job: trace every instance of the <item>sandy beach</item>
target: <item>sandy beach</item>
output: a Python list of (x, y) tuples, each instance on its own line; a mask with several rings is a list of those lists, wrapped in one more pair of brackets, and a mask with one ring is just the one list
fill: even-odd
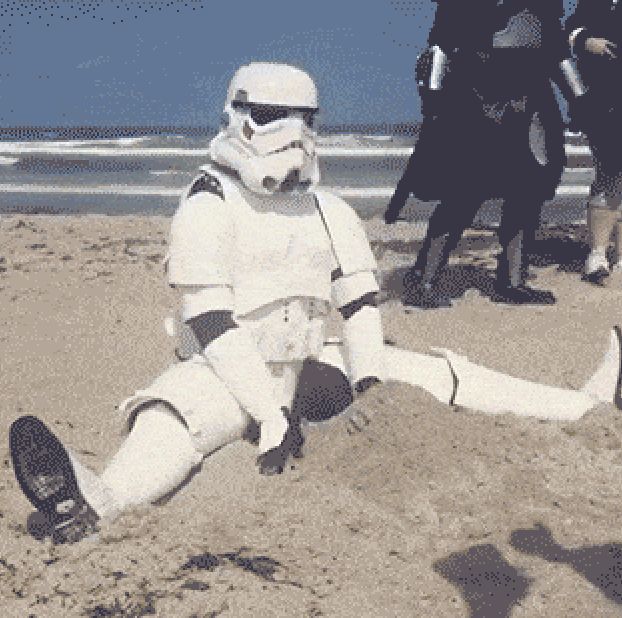
[[(246, 443), (233, 444), (211, 457), (186, 487), (164, 505), (127, 514), (103, 528), (97, 540), (58, 548), (36, 537), (42, 530), (16, 483), (9, 458), (7, 434), (10, 423), (21, 414), (38, 415), (97, 472), (122, 440), (122, 421), (114, 407), (172, 362), (172, 343), (161, 325), (176, 303), (161, 271), (170, 220), (164, 217), (46, 216), (11, 215), (0, 218), (1, 369), (0, 374), (0, 615), (9, 617), (102, 616), (398, 616), (463, 617), (622, 616), (622, 532), (618, 529), (622, 475), (622, 413), (604, 403), (576, 423), (554, 423), (504, 415), (494, 417), (442, 405), (420, 390), (390, 382), (369, 391), (355, 405), (371, 419), (363, 431), (351, 433), (342, 418), (309, 431), (306, 456), (280, 477), (261, 478), (254, 465), (255, 447)], [(579, 388), (598, 364), (612, 325), (621, 321), (622, 279), (600, 289), (579, 281), (586, 248), (581, 227), (552, 228), (539, 234), (532, 285), (553, 290), (559, 302), (551, 307), (511, 307), (490, 302), (497, 240), (490, 231), (471, 231), (454, 254), (444, 280), (458, 296), (452, 309), (406, 312), (399, 301), (402, 274), (421, 246), (406, 223), (388, 228), (375, 219), (365, 223), (381, 268), (385, 337), (402, 347), (426, 353), (431, 346), (452, 348), (475, 361), (521, 377), (568, 388)]]

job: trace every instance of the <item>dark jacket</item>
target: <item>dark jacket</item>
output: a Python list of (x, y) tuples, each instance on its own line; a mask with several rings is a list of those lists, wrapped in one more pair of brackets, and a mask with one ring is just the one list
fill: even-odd
[[(559, 181), (565, 160), (563, 146), (563, 123), (550, 81), (559, 77), (559, 63), (568, 55), (568, 44), (561, 26), (563, 0), (436, 0), (437, 10), (428, 41), (430, 46), (437, 45), (449, 56), (449, 68), (439, 93), (428, 92), (425, 85), (420, 88), (424, 107), (424, 120), (418, 143), (408, 168), (412, 176), (411, 191), (422, 200), (454, 198), (456, 191), (482, 199), (514, 195), (528, 187), (534, 199), (543, 200), (552, 197)], [(536, 115), (544, 128), (546, 148), (546, 162), (538, 161), (529, 143), (532, 121)], [(500, 48), (492, 42), (502, 40), (509, 24), (521, 22), (517, 30), (521, 35), (517, 44)]]

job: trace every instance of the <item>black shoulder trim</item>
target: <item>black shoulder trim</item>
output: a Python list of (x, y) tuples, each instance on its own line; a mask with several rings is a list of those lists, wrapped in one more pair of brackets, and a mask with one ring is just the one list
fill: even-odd
[(233, 317), (233, 313), (228, 310), (213, 310), (188, 319), (186, 323), (190, 326), (200, 345), (204, 348), (227, 331), (238, 327), (238, 325)]
[(212, 193), (224, 201), (224, 194), (221, 183), (218, 178), (207, 172), (194, 181), (186, 197), (189, 198), (196, 194), (204, 192)]
[(343, 306), (338, 309), (345, 320), (350, 319), (354, 314), (365, 306), (376, 307), (378, 306), (377, 297), (377, 292), (370, 292), (365, 294), (357, 299)]

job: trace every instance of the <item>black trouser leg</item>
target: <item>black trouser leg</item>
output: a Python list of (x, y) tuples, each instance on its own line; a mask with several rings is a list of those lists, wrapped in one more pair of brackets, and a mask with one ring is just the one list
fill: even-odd
[(518, 287), (524, 285), (524, 234), (523, 230), (515, 230), (513, 234), (502, 243), (502, 251), (498, 258), (497, 273), (497, 280), (499, 284), (509, 287)]
[[(422, 272), (425, 266), (430, 248), (433, 239), (443, 236), (447, 236), (445, 248), (445, 262), (449, 255), (457, 246), (464, 231), (471, 224), (480, 205), (479, 201), (474, 199), (470, 200), (461, 200), (441, 201), (434, 211), (429, 221), (425, 239), (417, 257), (414, 270)], [(446, 264), (442, 263), (441, 268)]]
[(426, 235), (414, 266), (407, 274), (405, 278), (405, 286), (407, 290), (407, 303), (427, 307), (450, 306), (450, 299), (443, 296), (433, 289), (440, 274), (447, 263), (450, 253), (457, 245), (463, 232), (472, 221), (478, 206), (474, 207), (473, 202), (461, 203), (455, 202), (443, 202), (438, 205), (430, 219)]
[(384, 215), (385, 222), (389, 224), (395, 222), (406, 203), (410, 195), (410, 190), (412, 182), (412, 169), (413, 155), (411, 155), (408, 162), (405, 170), (397, 185), (393, 195), (390, 200)]
[(554, 295), (548, 291), (532, 289), (526, 286), (525, 282), (528, 266), (528, 255), (533, 246), (536, 231), (539, 224), (541, 205), (533, 206), (533, 201), (513, 199), (508, 201), (504, 204), (501, 224), (499, 230), (499, 240), (502, 247), (501, 253), (498, 258), (495, 301), (516, 304), (528, 303), (533, 304), (552, 304), (556, 301)]
[(539, 225), (541, 204), (534, 205), (534, 200), (524, 199), (507, 199), (503, 206), (502, 217), (499, 232), (499, 239), (502, 249), (497, 268), (497, 278), (500, 284), (514, 287), (524, 285), (528, 267), (529, 254), (533, 247), (536, 231)]
[[(432, 214), (428, 223), (427, 231), (413, 267), (409, 273), (409, 278), (420, 280), (423, 276), (423, 272), (428, 271), (426, 278), (429, 282), (434, 277), (430, 275), (430, 255), (433, 245), (438, 246), (437, 239), (447, 236), (449, 231), (447, 223), (448, 217), (443, 215), (444, 209), (440, 203)], [(444, 265), (439, 264), (440, 268)], [(432, 252), (437, 254), (437, 251)]]

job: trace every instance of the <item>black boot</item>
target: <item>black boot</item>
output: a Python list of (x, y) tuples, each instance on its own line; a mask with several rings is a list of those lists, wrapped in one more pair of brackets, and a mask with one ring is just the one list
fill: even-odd
[(525, 283), (526, 267), (524, 258), (523, 241), (523, 231), (519, 230), (504, 245), (501, 253), (498, 258), (497, 275), (494, 294), (491, 299), (495, 302), (511, 304), (527, 304), (550, 305), (555, 303), (556, 299), (552, 292), (529, 287)]
[(94, 533), (97, 529), (98, 516), (88, 503), (79, 488), (71, 459), (67, 451), (53, 433), (37, 417), (25, 416), (17, 419), (11, 426), (9, 434), (10, 451), (15, 475), (23, 492), (36, 509), (45, 516), (52, 530), (52, 541), (56, 544), (76, 542)]
[(418, 307), (424, 309), (430, 309), (451, 307), (451, 298), (445, 293), (439, 290), (436, 284), (439, 274), (446, 264), (449, 250), (450, 234), (443, 234), (425, 240), (414, 267), (404, 276), (404, 286), (405, 290), (404, 301), (405, 305)]

